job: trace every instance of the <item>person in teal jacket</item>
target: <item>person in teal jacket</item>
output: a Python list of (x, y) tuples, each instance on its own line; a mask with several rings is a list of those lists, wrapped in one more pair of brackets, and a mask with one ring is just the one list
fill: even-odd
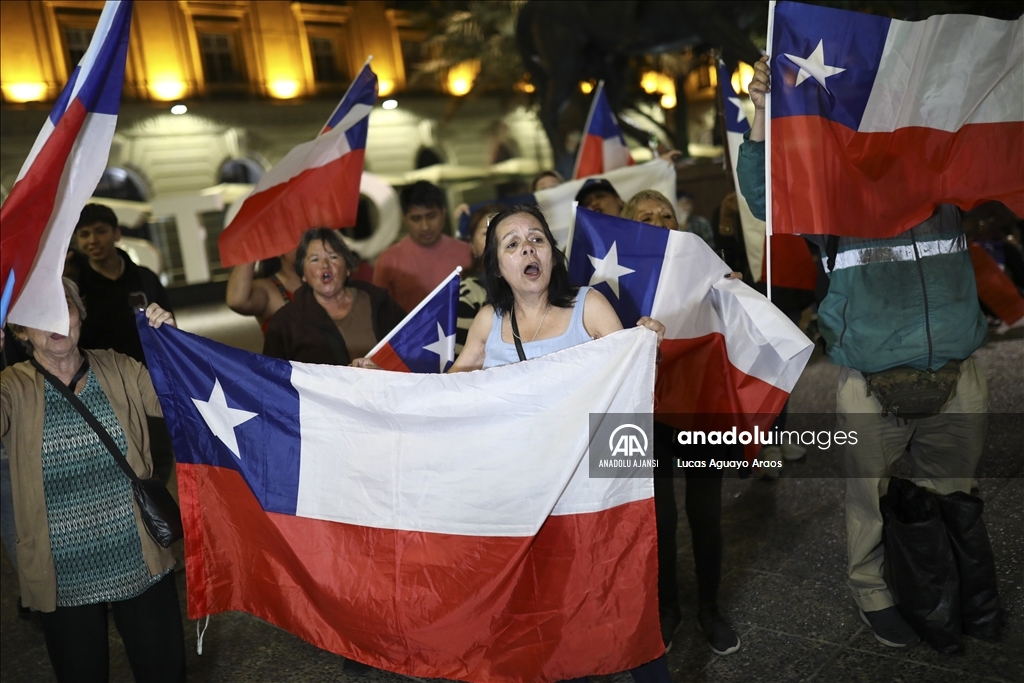
[[(917, 642), (917, 634), (900, 614), (883, 576), (882, 516), (878, 506), (894, 464), (910, 446), (916, 483), (939, 494), (970, 491), (987, 429), (988, 393), (984, 375), (971, 356), (984, 342), (988, 324), (978, 304), (975, 280), (958, 207), (940, 204), (925, 222), (886, 240), (828, 236), (808, 237), (819, 246), (830, 286), (818, 309), (819, 325), (831, 361), (841, 367), (837, 397), (837, 429), (858, 431), (858, 442), (844, 447), (843, 462), (847, 474), (846, 515), (848, 542), (848, 583), (863, 619), (881, 643), (898, 648)], [(771, 90), (767, 56), (757, 63), (749, 92), (756, 111), (753, 126), (740, 150), (737, 168), (740, 189), (755, 217), (765, 218), (765, 94)], [(892, 389), (936, 384), (940, 399), (910, 416), (895, 414)], [(944, 376), (950, 392), (942, 403)], [(836, 225), (836, 232), (851, 232)]]

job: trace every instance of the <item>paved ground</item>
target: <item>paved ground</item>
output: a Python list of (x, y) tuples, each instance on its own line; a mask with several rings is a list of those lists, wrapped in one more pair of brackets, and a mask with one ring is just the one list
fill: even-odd
[[(990, 434), (979, 474), (981, 493), (986, 502), (986, 521), (995, 552), (1001, 592), (1009, 619), (1002, 644), (993, 645), (968, 638), (964, 655), (944, 656), (923, 645), (900, 652), (880, 646), (859, 620), (845, 588), (845, 534), (843, 526), (843, 485), (833, 453), (812, 452), (806, 460), (788, 465), (781, 480), (774, 482), (727, 479), (724, 492), (725, 556), (721, 603), (744, 643), (739, 653), (721, 658), (710, 652), (696, 627), (692, 559), (688, 528), (682, 519), (679, 534), (679, 578), (686, 619), (668, 661), (677, 682), (778, 681), (965, 683), (969, 681), (1020, 681), (1024, 676), (1024, 471), (1019, 427), (1024, 411), (1024, 339), (1019, 333), (996, 340), (979, 352), (989, 381), (992, 413), (1012, 414), (1018, 431), (1012, 434), (1004, 419)], [(201, 657), (196, 654), (195, 623), (187, 622), (188, 671), (191, 681), (317, 681), (356, 678), (343, 670), (342, 660), (244, 613), (228, 613), (212, 617)], [(33, 623), (16, 617), (17, 580), (5, 553), (0, 568), (0, 681), (53, 681), (41, 634)], [(181, 312), (181, 327), (242, 347), (259, 350), (259, 328), (219, 307)], [(792, 395), (793, 425), (810, 418), (798, 414), (834, 412), (836, 368), (816, 355)], [(132, 680), (115, 630), (111, 628), (112, 682)], [(399, 683), (409, 679), (382, 672), (359, 677), (363, 683)], [(605, 677), (605, 683), (626, 683), (628, 676)], [(184, 605), (185, 576), (178, 573), (178, 583)], [(676, 492), (683, 510), (683, 481), (678, 481)]]

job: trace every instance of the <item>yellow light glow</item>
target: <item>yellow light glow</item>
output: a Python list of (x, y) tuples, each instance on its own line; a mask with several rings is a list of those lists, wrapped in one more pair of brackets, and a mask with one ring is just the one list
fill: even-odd
[(660, 98), (660, 104), (662, 108), (666, 109), (670, 109), (674, 108), (677, 104), (677, 99), (675, 93), (665, 94)]
[(171, 101), (179, 99), (185, 94), (186, 84), (179, 80), (161, 80), (150, 84), (150, 92), (154, 99), (162, 101)]
[(519, 81), (514, 86), (517, 91), (529, 94), (535, 92), (536, 88), (532, 83), (525, 81)]
[(581, 81), (579, 84), (580, 89), (583, 94), (587, 94), (591, 93), (594, 89), (594, 85), (587, 81)]
[(659, 76), (661, 75), (653, 71), (643, 72), (640, 85), (646, 94), (652, 94), (658, 91)]
[(386, 96), (392, 93), (395, 88), (395, 84), (393, 80), (378, 78), (378, 95), (382, 97)]
[(737, 70), (732, 75), (731, 80), (731, 84), (734, 90), (740, 94), (747, 94), (749, 85), (753, 78), (754, 74), (754, 70), (752, 66), (744, 62), (739, 62)]
[(472, 88), (476, 77), (480, 69), (480, 62), (477, 60), (470, 60), (460, 63), (451, 68), (448, 73), (447, 80), (447, 88), (450, 93), (457, 96), (462, 96), (468, 94)]
[(39, 82), (27, 82), (23, 83), (18, 83), (6, 84), (2, 86), (3, 93), (8, 100), (19, 103), (28, 102), (36, 102), (44, 99), (47, 92), (47, 87), (45, 83)]
[(283, 79), (273, 81), (267, 86), (272, 97), (279, 99), (289, 99), (293, 98), (298, 94), (300, 85), (298, 81)]

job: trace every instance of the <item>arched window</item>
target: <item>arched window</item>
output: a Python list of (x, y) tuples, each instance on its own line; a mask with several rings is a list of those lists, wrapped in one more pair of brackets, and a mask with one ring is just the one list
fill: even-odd
[(218, 183), (251, 184), (256, 184), (260, 179), (264, 173), (264, 169), (259, 163), (252, 159), (246, 158), (228, 159), (223, 163), (219, 171), (218, 178)]
[(148, 201), (149, 193), (146, 182), (139, 174), (130, 169), (119, 167), (108, 167), (103, 173), (93, 195), (97, 197), (142, 202)]

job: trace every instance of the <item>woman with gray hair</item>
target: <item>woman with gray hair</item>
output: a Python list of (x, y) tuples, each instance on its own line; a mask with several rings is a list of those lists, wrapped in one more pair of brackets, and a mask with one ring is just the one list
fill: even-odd
[(280, 309), (267, 326), (263, 354), (271, 357), (304, 362), (337, 365), (349, 365), (353, 359), (363, 357), (404, 318), (405, 313), (384, 289), (361, 281), (350, 280), (350, 275), (358, 264), (358, 259), (349, 249), (337, 231), (326, 228), (314, 228), (305, 232), (296, 251), (295, 268), (303, 283), (294, 293), (293, 303)]
[[(10, 330), (30, 349), (31, 360), (13, 365), (0, 373), (0, 436), (9, 455), (15, 503), (19, 584), (24, 605), (39, 612), (48, 653), (58, 681), (108, 680), (108, 603), (136, 681), (182, 681), (186, 678), (183, 631), (171, 552), (158, 544), (144, 528), (129, 480), (96, 428), (102, 429), (140, 479), (150, 479), (153, 469), (146, 416), (163, 415), (147, 370), (139, 361), (110, 350), (79, 350), (78, 343), (85, 312), (76, 284), (64, 277), (63, 283), (69, 314), (68, 335), (13, 325)], [(154, 303), (145, 310), (150, 326), (174, 325), (172, 315)]]

